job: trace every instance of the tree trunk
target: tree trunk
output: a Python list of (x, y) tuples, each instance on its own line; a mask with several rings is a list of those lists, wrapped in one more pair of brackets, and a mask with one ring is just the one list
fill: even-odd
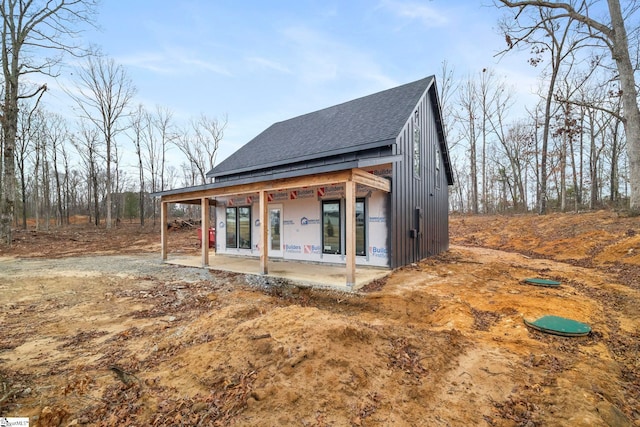
[(6, 86), (5, 105), (7, 107), (3, 113), (2, 128), (4, 136), (4, 140), (3, 161), (4, 165), (2, 182), (4, 190), (0, 199), (0, 241), (6, 245), (10, 246), (12, 242), (12, 221), (14, 216), (15, 202), (15, 145), (17, 129), (17, 117), (18, 113), (17, 100), (17, 81), (14, 90), (11, 90), (13, 85), (7, 82)]
[[(582, 131), (580, 132), (579, 153), (579, 170), (577, 195), (576, 196), (578, 208), (583, 205), (584, 183), (584, 132)], [(580, 129), (584, 129), (584, 118), (585, 116), (584, 109), (581, 109), (580, 122)]]
[(567, 202), (566, 193), (566, 139), (566, 132), (562, 139), (562, 143), (560, 153), (560, 161), (559, 159), (560, 167), (560, 188), (561, 196), (560, 194), (561, 202), (561, 212), (566, 212), (566, 200)]
[(110, 135), (107, 135), (106, 148), (106, 228), (110, 229), (112, 225), (111, 222), (112, 218), (111, 211), (112, 206), (111, 187), (111, 144)]
[(27, 201), (26, 184), (25, 161), (24, 154), (23, 156), (21, 152), (20, 158), (18, 160), (18, 165), (20, 177), (21, 194), (22, 208), (22, 226), (23, 230), (27, 230)]
[(39, 144), (36, 140), (35, 147), (35, 157), (33, 191), (34, 204), (35, 216), (35, 229), (37, 232), (40, 228), (40, 211), (41, 213), (40, 204), (40, 153)]
[[(481, 166), (482, 180), (482, 200), (483, 211), (485, 214), (489, 214), (488, 199), (488, 189), (486, 167), (486, 147), (487, 143), (486, 139), (486, 125), (487, 117), (486, 108), (487, 110), (486, 101), (486, 97), (483, 92), (483, 106), (482, 139), (482, 157), (481, 155), (482, 162)], [(483, 91), (485, 89), (483, 84)]]
[(595, 140), (596, 134), (594, 127), (593, 120), (591, 123), (591, 130), (590, 161), (589, 160), (590, 167), (591, 193), (589, 207), (592, 211), (596, 208), (598, 197), (597, 165), (597, 152)]
[(578, 203), (579, 201), (578, 194), (579, 190), (578, 188), (577, 173), (574, 147), (573, 138), (569, 138), (569, 148), (571, 165), (572, 175), (572, 183), (574, 191), (574, 211), (577, 213), (579, 209)]
[(627, 35), (620, 7), (620, 0), (607, 0), (611, 18), (614, 42), (612, 46), (612, 56), (617, 65), (622, 92), (622, 99), (625, 117), (624, 126), (626, 135), (629, 164), (630, 200), (630, 210), (635, 214), (640, 214), (640, 110), (638, 106), (637, 95), (634, 76), (634, 69), (630, 59)]
[(475, 215), (479, 214), (478, 197), (478, 188), (477, 165), (477, 155), (475, 135), (475, 128), (472, 122), (474, 120), (472, 115), (470, 115), (470, 162), (471, 184), (472, 208)]
[(64, 164), (65, 168), (65, 178), (64, 182), (65, 190), (65, 224), (68, 225), (70, 224), (70, 208), (72, 197), (71, 199), (70, 180), (70, 174), (67, 156), (66, 157), (66, 152), (63, 151)]
[(44, 137), (42, 136), (43, 140), (42, 153), (42, 187), (43, 207), (44, 225), (44, 229), (48, 231), (50, 223), (50, 213), (51, 209), (50, 196), (49, 163), (48, 162), (46, 146), (44, 141)]
[(614, 129), (611, 150), (611, 160), (610, 183), (610, 200), (613, 205), (618, 201), (619, 197), (618, 180), (618, 162), (619, 158), (618, 135), (618, 130), (620, 122), (616, 120), (614, 127)]
[(543, 128), (543, 136), (541, 152), (540, 167), (540, 185), (539, 208), (539, 214), (543, 215), (547, 213), (547, 183), (548, 175), (547, 171), (548, 155), (548, 144), (550, 131), (551, 109), (557, 74), (558, 66), (554, 65), (552, 72), (545, 104), (545, 114)]
[(61, 185), (57, 161), (58, 161), (57, 154), (57, 144), (54, 140), (52, 151), (54, 172), (56, 196), (56, 202), (57, 215), (56, 213), (57, 221), (57, 225), (60, 226), (64, 223)]

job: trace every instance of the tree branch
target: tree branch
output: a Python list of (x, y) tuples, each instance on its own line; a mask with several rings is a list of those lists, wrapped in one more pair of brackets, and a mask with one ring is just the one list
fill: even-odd
[(599, 31), (605, 35), (610, 39), (613, 39), (613, 30), (607, 26), (591, 18), (576, 11), (574, 7), (567, 3), (536, 0), (510, 1), (508, 0), (497, 0), (508, 8), (520, 8), (520, 14), (527, 6), (542, 7), (556, 10), (561, 9), (567, 12), (563, 15), (553, 15), (559, 17), (569, 17)]

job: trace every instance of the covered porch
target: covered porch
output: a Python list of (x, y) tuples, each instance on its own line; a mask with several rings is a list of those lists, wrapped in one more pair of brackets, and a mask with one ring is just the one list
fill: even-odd
[(336, 286), (339, 281), (342, 287), (351, 290), (356, 289), (376, 278), (384, 275), (383, 270), (377, 269), (359, 268), (356, 279), (356, 227), (355, 212), (357, 184), (389, 193), (391, 189), (391, 182), (386, 178), (377, 176), (359, 168), (286, 178), (266, 180), (255, 182), (233, 184), (225, 182), (209, 184), (201, 186), (163, 192), (158, 194), (161, 198), (161, 222), (167, 224), (169, 203), (199, 204), (201, 208), (201, 230), (208, 230), (210, 226), (210, 208), (216, 205), (216, 198), (232, 196), (258, 195), (260, 242), (268, 242), (268, 192), (336, 184), (344, 185), (345, 215), (345, 234), (344, 265), (322, 264), (310, 264), (290, 261), (270, 260), (268, 245), (260, 244), (258, 257), (229, 256), (211, 255), (208, 232), (202, 233), (201, 255), (198, 260), (175, 258), (169, 259), (168, 239), (166, 226), (162, 226), (161, 239), (162, 261), (180, 263), (243, 273), (286, 278), (302, 283)]

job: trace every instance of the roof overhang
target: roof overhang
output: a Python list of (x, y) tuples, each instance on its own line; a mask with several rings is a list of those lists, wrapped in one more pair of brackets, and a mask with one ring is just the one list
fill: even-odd
[(433, 79), (428, 88), (429, 94), (432, 102), (434, 113), (439, 144), (445, 170), (448, 185), (454, 185), (454, 176), (445, 132), (442, 117), (442, 112), (437, 92), (435, 79)]
[(259, 168), (254, 166), (226, 171), (216, 172), (216, 168), (214, 168), (205, 175), (209, 178), (223, 177), (230, 175), (240, 174), (253, 171), (257, 171), (276, 167), (289, 164), (304, 162), (310, 160), (315, 160), (319, 158), (327, 158), (344, 154), (368, 150), (391, 145), (396, 143), (396, 139), (385, 139), (382, 140), (360, 145), (355, 147), (346, 147), (336, 150), (326, 151), (322, 153), (318, 153), (313, 155), (291, 158), (278, 162), (260, 165)]
[(350, 181), (375, 189), (387, 192), (391, 192), (391, 183), (389, 179), (375, 175), (355, 166), (346, 170), (343, 163), (341, 170), (310, 174), (308, 169), (304, 175), (256, 180), (252, 182), (230, 182), (216, 183), (159, 192), (151, 194), (155, 197), (160, 197), (162, 202), (191, 204), (198, 203), (204, 198), (211, 198), (251, 194), (262, 191), (272, 191), (305, 187), (314, 187)]

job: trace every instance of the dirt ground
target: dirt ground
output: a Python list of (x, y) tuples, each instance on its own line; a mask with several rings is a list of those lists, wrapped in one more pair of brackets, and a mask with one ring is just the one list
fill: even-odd
[[(101, 426), (473, 426), (640, 426), (640, 220), (604, 211), (595, 213), (518, 216), (450, 217), (451, 248), (447, 253), (398, 270), (356, 294), (286, 287), (256, 288), (243, 275), (172, 266), (159, 262), (159, 231), (124, 223), (111, 232), (78, 224), (59, 231), (16, 231), (13, 248), (0, 250), (0, 416), (30, 417), (32, 426), (96, 425)], [(522, 322), (549, 313), (589, 323), (593, 332), (580, 338), (559, 337), (530, 330)], [(197, 236), (190, 230), (171, 233), (171, 251), (197, 252)], [(528, 286), (521, 282), (530, 276), (562, 281), (559, 289)]]

